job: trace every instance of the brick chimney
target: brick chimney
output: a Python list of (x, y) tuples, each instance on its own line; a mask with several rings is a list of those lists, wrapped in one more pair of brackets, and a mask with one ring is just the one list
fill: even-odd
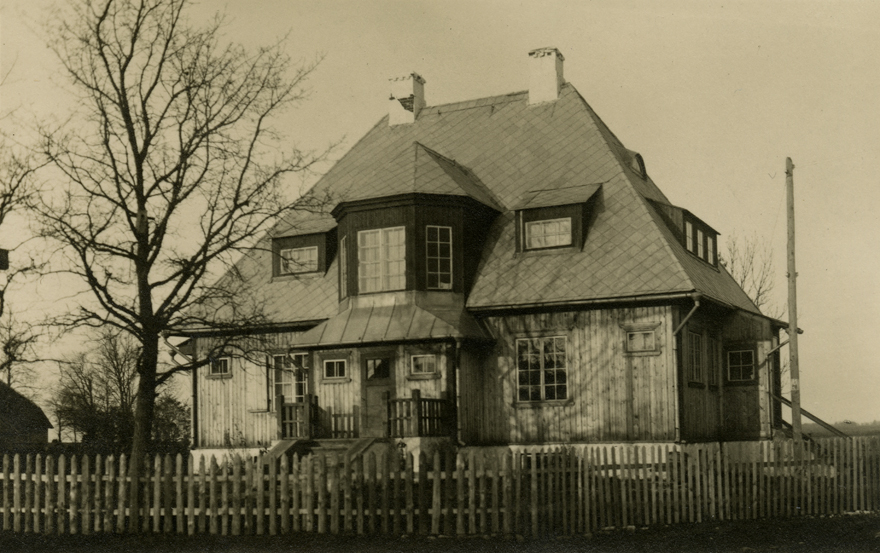
[(390, 79), (391, 87), (391, 92), (389, 100), (389, 125), (411, 124), (416, 120), (421, 109), (425, 107), (424, 86), (425, 80), (416, 73), (412, 73), (401, 77)]
[(530, 63), (529, 105), (555, 101), (558, 99), (561, 86), (565, 82), (563, 76), (563, 66), (564, 56), (554, 47), (547, 47), (529, 51)]

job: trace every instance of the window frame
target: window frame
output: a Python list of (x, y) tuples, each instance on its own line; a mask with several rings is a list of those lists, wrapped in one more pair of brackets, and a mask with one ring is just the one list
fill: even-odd
[(688, 332), (687, 362), (688, 383), (705, 385), (705, 368), (703, 344), (703, 333), (690, 330)]
[[(358, 231), (358, 294), (364, 294), (406, 290), (407, 285), (406, 226), (401, 226), (367, 229)], [(363, 252), (366, 247), (371, 248), (375, 247), (378, 251), (376, 261), (365, 261)], [(374, 232), (378, 237), (377, 246), (363, 246), (362, 238)], [(401, 248), (402, 257), (395, 259), (389, 259), (385, 257), (386, 250), (390, 247)], [(392, 246), (387, 245), (388, 236), (393, 232), (400, 231), (402, 238), (400, 243)], [(402, 271), (398, 273), (392, 273), (387, 270), (389, 263), (401, 263)], [(378, 289), (365, 290), (365, 282), (377, 278), (379, 285)], [(365, 268), (373, 266), (378, 267), (378, 275), (364, 275)], [(401, 285), (392, 287), (389, 280), (393, 279), (401, 279)]]
[[(641, 323), (621, 324), (620, 327), (623, 332), (623, 349), (624, 355), (634, 357), (659, 355), (662, 349), (661, 342), (661, 336), (659, 330), (662, 323), (658, 322), (652, 323)], [(651, 333), (653, 337), (653, 349), (631, 349), (630, 345), (631, 343), (629, 338), (630, 334), (643, 334)]]
[[(348, 359), (336, 357), (322, 359), (322, 381), (327, 383), (340, 382), (347, 382), (351, 380), (348, 369)], [(335, 374), (332, 376), (328, 376), (327, 369), (330, 363), (336, 364), (341, 362), (342, 370), (342, 374)]]
[[(453, 228), (450, 226), (436, 225), (425, 225), (425, 285), (427, 290), (452, 291), (454, 286), (453, 235)], [(439, 255), (439, 250), (444, 243), (439, 240), (440, 230), (448, 230), (448, 257), (443, 257)], [(430, 230), (435, 228), (438, 232), (438, 239), (435, 243), (430, 240)], [(440, 265), (443, 260), (447, 260), (449, 269), (447, 273), (440, 270)], [(436, 243), (438, 251), (438, 256), (431, 256), (431, 245)], [(437, 271), (432, 271), (430, 267), (432, 260), (437, 260), (438, 266)], [(431, 280), (432, 275), (437, 275), (437, 286), (431, 286)], [(448, 286), (443, 286), (442, 279), (442, 275), (448, 275)]]
[[(209, 369), (207, 377), (213, 379), (227, 379), (232, 378), (232, 356), (227, 355), (223, 355), (212, 359), (209, 365)], [(222, 362), (227, 368), (223, 371), (215, 371), (215, 367), (219, 366)]]
[[(726, 382), (731, 385), (753, 385), (757, 383), (758, 377), (758, 372), (757, 353), (754, 347), (743, 346), (739, 345), (733, 345), (724, 351), (725, 370)], [(731, 370), (730, 355), (736, 353), (746, 353), (750, 353), (752, 361), (751, 365), (751, 378), (746, 379), (740, 378), (735, 379), (731, 378)]]
[(339, 241), (338, 253), (339, 257), (339, 291), (341, 299), (348, 297), (348, 270), (347, 247), (347, 236), (343, 236)]
[[(515, 380), (514, 388), (515, 392), (514, 404), (523, 405), (568, 404), (572, 401), (569, 382), (570, 368), (569, 338), (566, 334), (556, 333), (543, 334), (518, 337), (514, 340), (513, 360)], [(537, 384), (541, 399), (522, 398), (523, 385), (529, 388), (537, 385), (533, 383), (521, 384), (520, 343), (525, 342), (531, 345), (534, 341), (541, 341), (542, 349), (538, 358), (540, 366), (538, 370), (540, 382)], [(563, 345), (564, 363), (562, 367), (554, 367), (548, 370), (561, 371), (564, 378), (564, 397), (560, 397), (548, 398), (547, 389), (552, 386), (559, 387), (559, 382), (547, 383), (546, 378), (548, 369), (544, 366), (545, 360), (543, 350), (543, 343), (547, 340), (561, 340)]]
[(721, 350), (721, 344), (718, 336), (710, 334), (706, 342), (707, 380), (710, 387), (717, 388), (719, 383), (719, 357)]
[[(296, 352), (292, 353), (274, 354), (269, 356), (270, 363), (267, 375), (267, 385), (269, 394), (268, 401), (268, 412), (274, 412), (277, 408), (275, 401), (278, 395), (278, 386), (292, 386), (293, 394), (289, 396), (285, 394), (285, 398), (293, 398), (293, 403), (299, 403), (304, 402), (309, 393), (310, 356), (308, 352)], [(289, 370), (292, 377), (292, 382), (279, 382), (278, 375)], [(302, 367), (297, 373), (297, 367), (293, 366), (296, 361), (291, 361), (290, 357), (303, 359)], [(288, 366), (279, 368), (278, 363), (279, 359)], [(297, 393), (297, 387), (302, 386), (302, 394)]]
[[(409, 377), (416, 379), (423, 379), (438, 378), (440, 375), (440, 362), (437, 353), (419, 353), (410, 355), (409, 372)], [(416, 359), (418, 358), (431, 359), (433, 366), (433, 370), (428, 372), (422, 371), (416, 372)]]
[[(364, 371), (364, 380), (368, 382), (374, 382), (387, 380), (393, 377), (394, 366), (393, 363), (394, 359), (392, 355), (388, 354), (377, 354), (375, 355), (367, 354), (362, 355), (362, 360)], [(388, 369), (388, 374), (385, 376), (374, 377), (370, 376), (370, 369), (369, 365), (371, 361), (379, 361), (387, 363)]]
[[(569, 216), (547, 219), (538, 219), (525, 222), (523, 226), (523, 251), (536, 251), (560, 248), (572, 247), (574, 243), (573, 228), (573, 218)], [(568, 226), (567, 242), (563, 243), (557, 243), (549, 245), (535, 246), (531, 244), (532, 240), (532, 229), (537, 226), (542, 226), (562, 222), (566, 222)], [(554, 236), (564, 236), (564, 233), (559, 233)], [(546, 234), (542, 238), (546, 239)]]
[[(318, 246), (305, 246), (301, 247), (279, 248), (279, 275), (282, 276), (298, 274), (303, 274), (319, 272), (320, 266), (320, 252)], [(291, 268), (287, 263), (293, 263), (296, 265), (300, 265), (299, 261), (286, 257), (285, 252), (307, 251), (308, 250), (314, 250), (314, 256), (313, 261), (314, 267), (312, 268), (311, 261), (309, 266), (303, 264), (297, 271), (296, 267)]]

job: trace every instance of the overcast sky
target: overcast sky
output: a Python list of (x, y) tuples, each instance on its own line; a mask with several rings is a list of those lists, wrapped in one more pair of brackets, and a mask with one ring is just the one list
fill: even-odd
[[(320, 148), (343, 137), (349, 147), (386, 113), (389, 77), (416, 71), (425, 78), (429, 106), (527, 89), (527, 51), (553, 45), (565, 55), (565, 76), (626, 146), (643, 154), (648, 172), (673, 203), (691, 210), (725, 236), (756, 236), (773, 247), (776, 270), (776, 303), (785, 304), (785, 157), (793, 158), (796, 194), (798, 286), (803, 407), (830, 421), (880, 419), (880, 361), (876, 349), (880, 332), (880, 252), (876, 222), (880, 196), (874, 163), (880, 162), (880, 25), (880, 2), (696, 2), (651, 2), (353, 1), (241, 0), (203, 3), (189, 12), (196, 21), (222, 8), (228, 16), (228, 37), (257, 45), (288, 33), (291, 55), (307, 60), (326, 56), (311, 81), (312, 98), (284, 122), (291, 139), (304, 148)], [(46, 13), (44, 0), (0, 0), (0, 53), (3, 75), (12, 70), (0, 93), (2, 111), (16, 110), (16, 117), (62, 115), (67, 99), (56, 63), (37, 32)], [(20, 303), (52, 296), (45, 286), (18, 291)]]

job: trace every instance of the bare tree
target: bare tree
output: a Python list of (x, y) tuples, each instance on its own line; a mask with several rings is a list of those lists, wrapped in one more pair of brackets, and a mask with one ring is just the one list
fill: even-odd
[(754, 236), (742, 238), (735, 234), (727, 236), (725, 252), (719, 256), (721, 262), (734, 279), (764, 314), (777, 318), (782, 316), (783, 312), (774, 301), (772, 294), (774, 289), (775, 270), (773, 264), (772, 250), (768, 244)]
[(282, 215), (291, 210), (320, 208), (314, 198), (291, 200), (283, 177), (308, 170), (321, 157), (279, 147), (280, 135), (272, 126), (273, 116), (305, 98), (304, 82), (316, 64), (295, 65), (284, 51), (284, 41), (254, 50), (224, 42), (219, 18), (205, 26), (192, 26), (185, 17), (186, 0), (80, 0), (57, 18), (53, 45), (81, 105), (62, 127), (43, 129), (43, 152), (62, 176), (59, 196), (47, 200), (40, 206), (45, 236), (60, 245), (63, 268), (86, 284), (93, 301), (57, 323), (71, 326), (113, 326), (133, 336), (140, 344), (132, 459), (141, 461), (149, 441), (157, 388), (173, 374), (208, 362), (205, 358), (160, 371), (158, 362), (161, 335), (193, 327), (230, 331), (263, 322), (261, 303), (245, 301), (247, 289), (233, 270), (220, 280), (215, 277), (233, 267), (234, 260)]
[(0, 351), (2, 355), (0, 359), (0, 379), (4, 380), (7, 385), (30, 397), (35, 390), (36, 375), (33, 366), (40, 361), (36, 354), (35, 349), (39, 336), (33, 325), (16, 320), (12, 315), (8, 314), (0, 323)]
[[(68, 428), (82, 436), (83, 443), (95, 451), (103, 453), (116, 453), (130, 446), (133, 435), (135, 400), (138, 377), (137, 370), (141, 344), (128, 334), (121, 331), (104, 329), (91, 341), (92, 347), (60, 365), (60, 380), (51, 403), (60, 427)], [(155, 417), (151, 434), (164, 442), (174, 441), (180, 444), (188, 444), (189, 428), (188, 420), (181, 420), (180, 412), (186, 410), (174, 397), (165, 392), (159, 392)]]

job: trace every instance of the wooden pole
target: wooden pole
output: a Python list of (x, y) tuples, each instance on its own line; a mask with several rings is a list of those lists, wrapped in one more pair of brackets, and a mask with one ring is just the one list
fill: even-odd
[(788, 282), (789, 338), (792, 415), (793, 440), (799, 443), (802, 438), (801, 409), (799, 375), (798, 350), (797, 301), (796, 288), (795, 241), (794, 197), (793, 174), (794, 167), (791, 158), (786, 158), (787, 219), (788, 223), (787, 258)]

